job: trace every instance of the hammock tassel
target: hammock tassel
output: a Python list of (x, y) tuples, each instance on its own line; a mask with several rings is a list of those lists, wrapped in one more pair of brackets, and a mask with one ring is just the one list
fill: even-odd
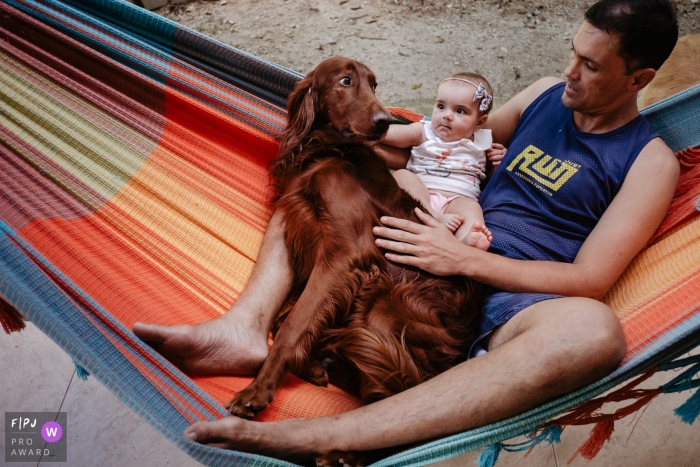
[(564, 428), (555, 425), (550, 427), (546, 429), (549, 433), (548, 438), (549, 444), (561, 444), (561, 432), (564, 431)]
[(561, 444), (561, 435), (563, 430), (562, 426), (552, 425), (547, 428), (543, 434), (543, 438), (542, 442), (548, 442), (547, 446), (554, 444)]
[(611, 417), (596, 423), (592, 430), (589, 438), (572, 456), (568, 461), (566, 465), (570, 465), (579, 453), (583, 457), (589, 460), (593, 459), (598, 454), (605, 442), (609, 441), (614, 430), (614, 419)]
[(81, 380), (86, 381), (87, 381), (89, 374), (89, 372), (83, 367), (76, 362), (74, 360), (73, 362), (76, 369), (76, 374)]
[(548, 443), (542, 447), (547, 447), (553, 444), (561, 444), (561, 435), (563, 431), (563, 427), (556, 425), (549, 425), (541, 434), (534, 437), (532, 446), (528, 449), (524, 457), (528, 457), (531, 452), (533, 451), (536, 446), (540, 446), (544, 443)]
[(16, 331), (20, 331), (25, 328), (26, 325), (22, 316), (16, 309), (1, 297), (0, 298), (0, 323), (7, 334)]
[(692, 425), (697, 418), (700, 414), (700, 390), (698, 390), (683, 404), (674, 410), (674, 413), (680, 417), (682, 421), (690, 425)]
[(498, 442), (482, 451), (475, 463), (478, 467), (494, 467), (498, 459), (500, 453), (503, 448), (502, 443)]

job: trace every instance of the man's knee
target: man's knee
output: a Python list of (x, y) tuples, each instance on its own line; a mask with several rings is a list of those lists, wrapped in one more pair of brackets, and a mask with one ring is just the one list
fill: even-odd
[(566, 329), (565, 338), (556, 340), (557, 344), (567, 347), (562, 353), (568, 354), (583, 367), (601, 377), (616, 368), (626, 353), (626, 344), (622, 327), (618, 319), (610, 307), (596, 300), (584, 298), (575, 298), (567, 306), (562, 324)]
[(522, 311), (495, 332), (489, 344), (489, 352), (505, 346), (518, 355), (521, 364), (529, 369), (523, 387), (554, 396), (572, 391), (606, 376), (616, 368), (626, 353), (625, 339), (619, 320), (608, 306), (595, 300), (583, 298), (563, 298), (540, 302)]
[(623, 358), (626, 351), (626, 345), (621, 324), (619, 320), (610, 307), (596, 300), (590, 299), (580, 299), (585, 303), (578, 311), (580, 318), (585, 321), (586, 328), (590, 329), (590, 334), (589, 338), (592, 345), (603, 350), (619, 360)]
[(596, 300), (584, 298), (564, 298), (541, 302), (523, 311), (513, 319), (513, 326), (504, 326), (507, 335), (494, 335), (494, 339), (505, 341), (515, 338), (518, 334), (529, 335), (528, 341), (537, 348), (533, 356), (543, 366), (556, 369), (563, 374), (570, 372), (572, 376), (589, 374), (592, 379), (603, 377), (616, 368), (626, 353), (626, 345), (620, 322), (611, 309), (606, 305)]

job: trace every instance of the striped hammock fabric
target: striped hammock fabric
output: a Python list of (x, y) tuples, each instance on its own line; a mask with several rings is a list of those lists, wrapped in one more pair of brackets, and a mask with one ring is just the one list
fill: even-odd
[[(192, 324), (220, 316), (235, 302), (250, 275), (271, 210), (266, 167), (277, 151), (277, 138), (285, 123), (284, 100), (300, 75), (212, 40), (126, 2), (115, 0), (3, 0), (0, 4), (0, 315), (7, 330), (13, 328), (11, 316), (15, 309), (61, 346), (71, 357), (180, 448), (205, 465), (292, 465), (280, 460), (199, 445), (180, 436), (192, 422), (226, 417), (222, 404), (251, 381), (250, 377), (188, 377), (135, 337), (129, 329), (135, 321), (169, 324)], [(629, 352), (620, 368), (603, 380), (518, 417), (427, 444), (381, 461), (378, 465), (425, 465), (532, 431), (538, 425), (658, 363), (674, 358), (700, 342), (700, 219), (692, 215), (692, 209), (634, 261), (605, 299), (617, 312), (624, 326)], [(334, 414), (358, 407), (358, 401), (336, 388), (319, 388), (290, 376), (274, 401), (258, 418), (263, 421)], [(675, 151), (700, 144), (697, 109), (700, 98), (700, 86), (650, 108), (646, 115)]]

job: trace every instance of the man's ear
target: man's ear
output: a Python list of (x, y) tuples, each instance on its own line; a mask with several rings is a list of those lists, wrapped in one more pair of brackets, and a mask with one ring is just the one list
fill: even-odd
[(656, 70), (652, 68), (645, 68), (633, 72), (631, 77), (632, 79), (629, 90), (634, 92), (638, 92), (650, 83), (654, 78), (656, 74)]

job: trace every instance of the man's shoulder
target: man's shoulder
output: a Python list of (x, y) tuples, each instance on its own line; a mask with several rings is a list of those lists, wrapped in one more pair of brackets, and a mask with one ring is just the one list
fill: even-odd
[(538, 80), (530, 85), (496, 110), (492, 116), (487, 120), (485, 127), (493, 130), (493, 141), (506, 145), (508, 145), (514, 133), (525, 110), (541, 95), (553, 86), (563, 81), (555, 77), (547, 77)]
[(674, 153), (659, 136), (649, 141), (640, 152), (638, 156), (633, 164), (627, 177), (641, 182), (640, 186), (644, 186), (650, 180), (654, 180), (658, 183), (667, 184), (674, 189), (680, 172), (680, 165)]
[(564, 81), (562, 79), (555, 77), (545, 77), (536, 81), (519, 94), (521, 113), (543, 94), (554, 86)]
[(537, 97), (549, 89), (557, 84), (565, 82), (561, 78), (549, 76), (550, 77), (544, 77), (536, 81), (531, 85), (529, 87), (536, 96)]
[(659, 136), (650, 140), (642, 149), (637, 159), (643, 163), (655, 166), (660, 170), (672, 173), (679, 171), (679, 163), (675, 155), (668, 145)]
[(557, 84), (562, 82), (561, 79), (554, 77), (545, 77), (534, 82), (507, 102), (500, 111), (506, 111), (519, 120), (522, 115), (528, 107), (548, 90)]

